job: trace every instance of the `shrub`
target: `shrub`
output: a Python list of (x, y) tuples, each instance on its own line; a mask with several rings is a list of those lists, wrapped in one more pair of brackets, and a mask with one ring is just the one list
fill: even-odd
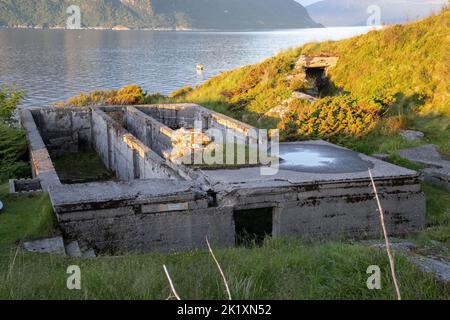
[(3, 123), (0, 123), (0, 181), (3, 181), (9, 178), (17, 178), (28, 177), (30, 174), (30, 168), (28, 162), (26, 161), (27, 153), (27, 145), (24, 131), (9, 126)]
[(109, 104), (114, 105), (124, 105), (143, 104), (145, 99), (145, 93), (142, 88), (136, 85), (128, 85), (118, 90), (116, 94), (105, 102)]
[(24, 131), (13, 127), (11, 123), (11, 117), (24, 95), (23, 91), (16, 91), (14, 87), (0, 88), (0, 182), (8, 178), (25, 177), (29, 175), (29, 166), (26, 160), (27, 150), (27, 145)]
[(14, 87), (0, 87), (0, 118), (4, 120), (9, 120), (17, 106), (24, 97), (24, 91), (19, 91)]
[(89, 93), (82, 93), (73, 97), (69, 98), (67, 101), (63, 102), (56, 103), (55, 106), (60, 107), (84, 107), (100, 105), (123, 105), (144, 104), (146, 97), (146, 95), (142, 88), (136, 85), (129, 85), (117, 90), (96, 90)]
[(381, 104), (369, 99), (361, 99), (348, 95), (332, 97), (321, 99), (312, 104), (303, 101), (293, 100), (289, 106), (292, 111), (288, 116), (283, 119), (279, 125), (281, 132), (281, 138), (284, 140), (303, 139), (320, 138), (332, 138), (341, 135), (348, 135), (360, 137), (369, 132), (375, 127), (385, 107)]
[(176, 90), (170, 94), (170, 97), (173, 98), (180, 98), (185, 96), (190, 92), (194, 90), (191, 86), (185, 86)]

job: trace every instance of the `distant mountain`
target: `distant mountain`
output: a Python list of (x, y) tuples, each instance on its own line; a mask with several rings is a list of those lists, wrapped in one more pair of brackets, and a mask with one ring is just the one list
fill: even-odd
[(432, 12), (439, 12), (443, 5), (447, 3), (447, 0), (324, 0), (310, 5), (306, 7), (311, 17), (316, 21), (326, 26), (348, 26), (367, 25), (367, 20), (371, 14), (367, 12), (369, 6), (375, 5), (380, 7), (381, 18), (381, 22), (385, 24), (391, 24), (416, 20), (427, 16)]
[(321, 25), (313, 21), (304, 7), (293, 0), (0, 0), (0, 26), (59, 27), (64, 27), (68, 16), (66, 11), (69, 6), (76, 5), (80, 7), (83, 27), (103, 27), (110, 28), (120, 26), (133, 28), (172, 29), (262, 29), (289, 28), (321, 27)]

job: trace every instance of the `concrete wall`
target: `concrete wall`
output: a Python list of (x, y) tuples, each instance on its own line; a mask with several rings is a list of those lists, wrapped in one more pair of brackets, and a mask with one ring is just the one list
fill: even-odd
[(92, 128), (93, 146), (100, 156), (104, 163), (108, 168), (116, 173), (117, 177), (125, 181), (137, 179), (149, 179), (153, 178), (170, 179), (174, 179), (178, 178), (178, 174), (168, 166), (163, 159), (117, 123), (101, 110), (95, 108), (92, 112)]
[(52, 156), (60, 156), (68, 152), (78, 152), (80, 147), (89, 147), (91, 144), (91, 113), (89, 109), (71, 108), (49, 108), (32, 109), (32, 113), (42, 138), (46, 145), (49, 152)]
[(234, 226), (232, 218), (233, 214), (232, 208), (222, 208), (212, 207), (210, 197), (196, 182), (190, 181), (158, 180), (136, 180), (129, 182), (115, 182), (93, 183), (74, 185), (63, 185), (53, 190), (50, 196), (59, 222), (67, 239), (77, 239), (81, 244), (95, 249), (99, 252), (108, 252), (119, 253), (125, 251), (182, 251), (205, 247), (205, 236), (208, 235), (215, 244), (234, 245)]
[[(224, 197), (218, 196), (218, 204), (232, 206), (238, 209), (269, 208), (274, 208), (273, 229), (273, 236), (291, 236), (315, 239), (319, 238), (328, 239), (347, 237), (358, 239), (367, 238), (380, 235), (381, 229), (377, 206), (372, 189), (367, 181), (355, 181), (347, 183), (335, 183), (315, 185), (304, 185), (285, 187), (266, 188), (262, 187), (251, 190), (246, 189), (228, 193)], [(382, 204), (385, 211), (385, 221), (390, 236), (402, 236), (421, 229), (425, 226), (425, 198), (418, 179), (390, 179), (377, 181), (377, 185)]]
[(136, 108), (163, 124), (173, 129), (185, 128), (188, 129), (193, 129), (195, 121), (201, 121), (206, 130), (208, 127), (208, 118), (211, 112), (194, 104), (175, 104), (171, 105), (167, 104), (161, 105), (136, 106)]
[(33, 177), (39, 179), (44, 190), (48, 192), (52, 186), (60, 186), (61, 183), (51, 160), (50, 155), (43, 140), (30, 110), (22, 109), (20, 112), (21, 124), (26, 131), (30, 155), (30, 160)]
[[(210, 129), (216, 129), (221, 130), (225, 139), (227, 130), (233, 132), (237, 143), (245, 144), (249, 143), (247, 137), (250, 132), (258, 133), (257, 129), (251, 126), (224, 115), (195, 104), (174, 104), (172, 105), (158, 105), (136, 106), (138, 110), (148, 115), (150, 119), (154, 118), (156, 123), (151, 125), (158, 127), (157, 123), (161, 123), (165, 126), (172, 128), (178, 128), (183, 127), (189, 129), (194, 128), (195, 121), (201, 122), (203, 131)], [(155, 138), (152, 141), (152, 148), (159, 153), (159, 146), (154, 145)], [(132, 107), (128, 107), (129, 110), (136, 109)], [(143, 133), (141, 140), (146, 136)], [(160, 136), (164, 142), (164, 136)], [(163, 144), (168, 145), (167, 140)], [(148, 125), (152, 121), (147, 121)], [(146, 143), (150, 143), (147, 138)]]
[(60, 221), (67, 237), (77, 239), (84, 245), (93, 248), (98, 252), (115, 253), (134, 251), (143, 252), (171, 252), (192, 250), (206, 247), (205, 239), (207, 235), (215, 245), (234, 246), (234, 226), (232, 209), (226, 208), (209, 208), (192, 211), (185, 211), (161, 213), (135, 214), (133, 207), (122, 207), (117, 209), (91, 212), (84, 212), (81, 219), (68, 218), (65, 214)]
[(172, 137), (175, 135), (172, 129), (138, 109), (133, 107), (128, 107), (124, 110), (125, 114), (125, 124), (128, 130), (145, 144), (163, 158), (165, 152), (170, 153), (173, 147), (172, 144)]

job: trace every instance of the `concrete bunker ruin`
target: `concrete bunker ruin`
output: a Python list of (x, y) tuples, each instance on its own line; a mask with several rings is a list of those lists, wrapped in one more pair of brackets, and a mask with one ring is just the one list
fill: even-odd
[(329, 88), (330, 84), (328, 77), (328, 71), (336, 65), (338, 61), (338, 57), (316, 56), (312, 57), (301, 55), (298, 60), (295, 67), (296, 71), (300, 73), (308, 85), (309, 84), (311, 87), (307, 93), (313, 96), (320, 96), (325, 93), (326, 93)]
[[(280, 144), (281, 165), (274, 175), (261, 175), (261, 165), (216, 168), (207, 170), (183, 164), (174, 154), (187, 148), (203, 148), (204, 146), (184, 144), (177, 146), (179, 133), (190, 140), (195, 133), (192, 129), (197, 121), (206, 129), (233, 130), (240, 143), (248, 143), (250, 132), (255, 129), (248, 125), (194, 104), (109, 106), (83, 109), (75, 108), (29, 108), (21, 110), (21, 122), (27, 133), (34, 178), (49, 194), (56, 217), (67, 241), (77, 240), (81, 246), (92, 248), (98, 253), (144, 252), (157, 251), (162, 252), (183, 251), (205, 248), (206, 235), (214, 245), (225, 246), (243, 245), (248, 240), (260, 243), (266, 235), (274, 237), (289, 236), (315, 239), (352, 238), (368, 238), (380, 235), (379, 218), (369, 181), (367, 169), (371, 168), (377, 184), (385, 211), (389, 235), (402, 236), (423, 228), (425, 217), (425, 201), (417, 173), (322, 141), (311, 141)], [(111, 174), (108, 179), (64, 181), (55, 167), (60, 156), (75, 156), (84, 150), (92, 150), (105, 170)], [(213, 143), (201, 134), (205, 145)]]

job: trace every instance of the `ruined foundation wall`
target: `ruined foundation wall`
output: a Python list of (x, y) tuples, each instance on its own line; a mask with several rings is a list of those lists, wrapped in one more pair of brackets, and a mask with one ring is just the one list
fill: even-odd
[[(113, 211), (95, 212), (95, 218), (89, 219), (59, 221), (68, 237), (78, 239), (84, 245), (94, 248), (98, 252), (109, 252), (116, 253), (133, 251), (142, 252), (170, 252), (185, 251), (206, 248), (205, 237), (209, 237), (212, 243), (219, 245), (234, 246), (234, 226), (232, 209), (220, 208), (198, 209), (194, 211), (185, 211), (161, 213), (135, 214), (133, 207), (122, 207)], [(89, 216), (89, 212), (85, 212), (85, 216)]]
[(237, 142), (242, 143), (246, 143), (248, 134), (252, 129), (255, 130), (255, 128), (251, 126), (224, 115), (195, 104), (175, 104), (173, 105), (161, 105), (135, 106), (138, 110), (155, 119), (160, 123), (171, 128), (179, 128), (183, 127), (187, 129), (193, 129), (196, 121), (202, 124), (202, 130), (215, 129), (222, 131), (224, 138), (227, 130), (233, 130), (235, 135), (237, 136)]
[(133, 107), (129, 107), (125, 109), (125, 117), (126, 126), (129, 131), (160, 156), (163, 157), (165, 152), (170, 153), (172, 150), (172, 139), (174, 134), (173, 130), (149, 116), (145, 113)]
[[(322, 238), (326, 239), (348, 237), (358, 239), (380, 235), (381, 228), (377, 205), (369, 181), (328, 184), (292, 187), (261, 188), (252, 190), (240, 190), (232, 194), (219, 199), (219, 204), (232, 205), (236, 208), (243, 209), (255, 207), (260, 208), (274, 208), (273, 231), (273, 236), (292, 236), (308, 238)], [(421, 229), (425, 226), (425, 198), (418, 179), (411, 178), (403, 180), (386, 180), (377, 182), (382, 205), (385, 211), (385, 219), (388, 231), (391, 236), (402, 236)]]
[(172, 105), (149, 105), (135, 106), (139, 110), (163, 124), (173, 129), (185, 128), (188, 129), (193, 129), (196, 121), (201, 121), (204, 129), (208, 129), (208, 119), (211, 112), (206, 109), (202, 109), (198, 106), (194, 104), (174, 104)]
[[(381, 226), (376, 204), (371, 193), (364, 195), (310, 199), (287, 203), (278, 209), (274, 217), (274, 227), (276, 235), (293, 236), (308, 238), (334, 239), (346, 237), (354, 239), (364, 239), (381, 235)], [(386, 193), (381, 196), (385, 214), (385, 222), (390, 236), (404, 236), (412, 232), (419, 230), (424, 227), (423, 213), (425, 209), (425, 199), (421, 192), (400, 194), (394, 193)]]
[(61, 185), (61, 183), (55, 169), (45, 144), (43, 140), (30, 110), (24, 109), (20, 111), (21, 124), (26, 131), (30, 155), (30, 162), (31, 164), (33, 177), (39, 179), (43, 190), (48, 192), (51, 187)]
[(60, 156), (68, 152), (78, 152), (80, 148), (89, 147), (92, 141), (91, 134), (91, 114), (89, 109), (71, 108), (42, 108), (31, 111), (42, 138), (52, 156)]
[(153, 178), (170, 179), (179, 177), (171, 168), (166, 165), (165, 161), (150, 149), (128, 132), (119, 124), (113, 120), (102, 111), (96, 108), (92, 112), (92, 127), (93, 145), (104, 163), (110, 170), (114, 171), (119, 178), (126, 181), (137, 179), (149, 179)]
[(218, 208), (211, 206), (211, 197), (194, 182), (186, 181), (160, 180), (136, 180), (128, 183), (123, 182), (119, 183), (111, 182), (74, 185), (64, 185), (58, 188), (51, 196), (57, 217), (68, 239), (77, 239), (81, 244), (95, 249), (99, 252), (109, 252), (118, 253), (126, 251), (139, 251), (143, 252), (152, 251), (182, 251), (200, 248), (204, 248), (206, 234), (215, 244), (234, 245), (234, 237), (233, 209), (229, 207)]

